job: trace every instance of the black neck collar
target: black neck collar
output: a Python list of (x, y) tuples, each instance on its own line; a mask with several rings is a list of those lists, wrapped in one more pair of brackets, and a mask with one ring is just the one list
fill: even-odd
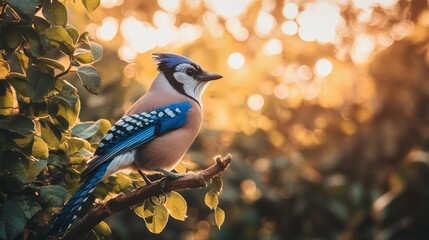
[(164, 72), (164, 74), (166, 78), (169, 83), (175, 90), (181, 94), (182, 94), (190, 98), (194, 101), (201, 107), (201, 106), (198, 100), (197, 100), (193, 97), (189, 95), (184, 91), (183, 84), (177, 81), (176, 80), (172, 72)]

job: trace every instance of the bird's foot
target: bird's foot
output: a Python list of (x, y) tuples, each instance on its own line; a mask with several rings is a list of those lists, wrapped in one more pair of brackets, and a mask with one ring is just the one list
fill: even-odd
[(164, 170), (165, 169), (155, 168), (157, 169), (153, 169), (156, 171), (163, 174), (169, 178), (174, 179), (180, 178), (186, 176), (186, 174), (176, 173)]
[(138, 172), (142, 177), (146, 184), (147, 185), (152, 185), (152, 181), (148, 178), (148, 176), (139, 169), (137, 170)]

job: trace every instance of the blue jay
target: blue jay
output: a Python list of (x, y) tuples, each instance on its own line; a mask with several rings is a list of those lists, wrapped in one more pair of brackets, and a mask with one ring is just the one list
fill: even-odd
[(179, 55), (164, 53), (156, 53), (152, 56), (156, 62), (159, 73), (153, 82), (148, 92), (135, 102), (125, 114), (106, 134), (99, 144), (92, 158), (87, 167), (81, 174), (81, 186), (67, 203), (55, 220), (50, 230), (50, 236), (61, 236), (70, 227), (81, 207), (95, 187), (101, 180), (122, 169), (133, 169), (146, 174), (151, 174), (157, 171), (168, 173), (178, 164), (198, 134), (202, 123), (202, 95), (210, 81), (222, 78), (219, 74), (207, 72), (190, 59)]

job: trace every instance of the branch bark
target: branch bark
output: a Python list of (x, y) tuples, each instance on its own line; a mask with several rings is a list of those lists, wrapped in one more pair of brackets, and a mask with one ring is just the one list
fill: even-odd
[[(94, 227), (104, 219), (114, 214), (114, 213), (142, 202), (144, 200), (154, 196), (158, 196), (162, 194), (161, 179), (151, 184), (138, 188), (126, 194), (115, 197), (97, 206), (91, 210), (81, 219), (76, 222), (65, 234), (62, 239), (69, 240), (81, 239)], [(165, 181), (164, 192), (169, 192), (179, 190), (201, 188), (206, 187), (208, 181), (222, 172), (228, 167), (232, 159), (230, 154), (223, 158), (219, 156), (215, 158), (215, 164), (196, 174), (190, 174), (180, 178), (174, 179), (168, 179)]]

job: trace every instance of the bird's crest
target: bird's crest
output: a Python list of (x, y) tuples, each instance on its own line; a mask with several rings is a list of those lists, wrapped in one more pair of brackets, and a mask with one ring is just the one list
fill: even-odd
[(179, 64), (183, 63), (187, 63), (195, 66), (199, 66), (197, 64), (190, 59), (186, 57), (179, 55), (168, 53), (153, 53), (153, 59), (157, 62), (157, 66), (159, 71), (164, 71), (164, 70), (173, 68)]

